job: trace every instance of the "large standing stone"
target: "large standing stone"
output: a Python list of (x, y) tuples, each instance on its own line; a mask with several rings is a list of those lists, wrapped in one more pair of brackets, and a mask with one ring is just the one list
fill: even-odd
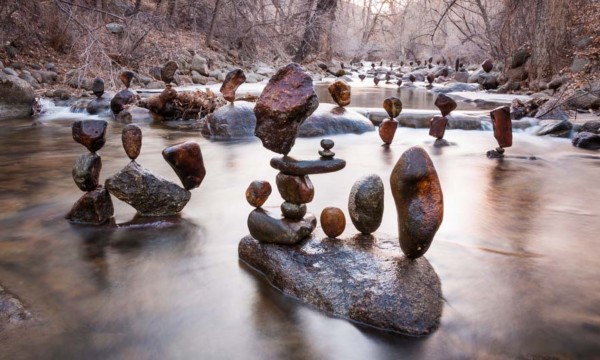
[(348, 207), (350, 218), (357, 230), (364, 234), (369, 234), (375, 232), (381, 224), (384, 210), (384, 186), (380, 177), (374, 173), (361, 178), (355, 182), (351, 190), (348, 203)]
[(403, 106), (401, 100), (395, 97), (391, 97), (386, 99), (385, 99), (383, 103), (383, 106), (385, 110), (388, 114), (391, 119), (393, 119), (399, 116), (402, 110)]
[(105, 85), (103, 79), (97, 77), (93, 80), (92, 87), (92, 91), (95, 96), (99, 98), (104, 94), (105, 89)]
[(435, 101), (435, 106), (439, 108), (442, 114), (442, 116), (447, 116), (452, 111), (456, 109), (457, 105), (457, 104), (453, 99), (448, 96), (444, 94), (439, 94)]
[(125, 89), (120, 91), (115, 95), (111, 101), (110, 106), (111, 109), (114, 114), (118, 114), (120, 112), (124, 109), (126, 105), (133, 104), (137, 101), (138, 97), (135, 93), (128, 89)]
[(268, 181), (260, 180), (254, 180), (248, 187), (245, 193), (247, 201), (251, 206), (256, 207), (261, 207), (266, 201), (270, 195), (272, 191), (272, 187)]
[(130, 162), (126, 167), (110, 178), (107, 179), (105, 183), (106, 189), (113, 195), (119, 199), (129, 204), (137, 210), (140, 215), (145, 216), (166, 216), (175, 215), (183, 209), (189, 200), (191, 196), (190, 192), (167, 180), (153, 174), (135, 162)]
[(443, 196), (437, 173), (427, 152), (422, 147), (412, 147), (402, 154), (391, 173), (390, 182), (392, 193), (395, 201), (398, 217), (399, 238), (401, 249), (408, 258), (418, 258), (426, 253), (443, 219)]
[(442, 139), (444, 137), (445, 131), (448, 121), (448, 119), (444, 116), (434, 116), (430, 121), (430, 126), (429, 135), (434, 137), (438, 139)]
[(264, 243), (272, 243), (288, 245), (292, 245), (297, 243), (312, 233), (316, 227), (317, 221), (315, 216), (311, 214), (307, 214), (303, 219), (299, 221), (275, 216), (263, 209), (257, 208), (250, 213), (247, 222), (250, 233), (253, 238)]
[(106, 141), (105, 134), (106, 134), (107, 122), (104, 120), (80, 120), (74, 122), (72, 126), (72, 136), (75, 141), (83, 145), (91, 152), (95, 152), (101, 149), (104, 145)]
[(124, 148), (127, 155), (131, 160), (135, 160), (139, 155), (141, 150), (142, 140), (142, 131), (137, 125), (133, 124), (128, 124), (123, 128), (122, 133), (122, 143)]
[(494, 136), (498, 142), (500, 147), (504, 148), (512, 146), (512, 123), (510, 115), (510, 106), (503, 106), (498, 108), (497, 108), (490, 112), (494, 132)]
[(341, 209), (334, 207), (326, 207), (322, 212), (320, 217), (320, 221), (323, 231), (327, 236), (331, 238), (335, 238), (342, 234), (345, 228), (346, 224), (345, 217)]
[(223, 83), (220, 89), (220, 91), (225, 99), (228, 101), (233, 102), (235, 101), (235, 93), (237, 89), (240, 85), (246, 81), (246, 77), (243, 71), (239, 68), (231, 71), (227, 74)]
[(281, 154), (288, 154), (293, 146), (298, 133), (298, 129), (307, 117), (311, 115), (318, 106), (318, 98), (315, 92), (311, 78), (298, 64), (292, 63), (279, 70), (271, 79), (261, 94), (254, 109), (257, 120), (255, 135), (260, 138), (265, 148)]
[(176, 61), (171, 60), (166, 63), (162, 67), (160, 72), (161, 80), (168, 84), (174, 81), (174, 77), (177, 70), (178, 70), (178, 65)]
[(206, 174), (200, 147), (198, 143), (192, 141), (188, 141), (183, 143), (171, 146), (164, 149), (162, 153), (164, 158), (174, 170), (184, 186), (186, 190), (190, 190), (199, 187)]
[(285, 201), (296, 204), (305, 204), (311, 202), (314, 196), (314, 187), (310, 179), (307, 175), (302, 176), (292, 175), (287, 175), (281, 172), (277, 174), (276, 181), (277, 187), (281, 196)]
[(394, 119), (386, 119), (382, 121), (379, 127), (379, 133), (380, 137), (384, 143), (388, 145), (392, 143), (394, 137), (398, 127), (398, 121)]
[(337, 80), (328, 87), (328, 90), (334, 101), (340, 106), (348, 106), (351, 102), (351, 87), (345, 82), (341, 80)]
[(70, 211), (65, 217), (72, 222), (77, 223), (99, 225), (108, 221), (114, 215), (114, 209), (109, 192), (104, 187), (100, 186), (94, 190), (86, 193), (75, 203)]
[(91, 191), (97, 188), (99, 183), (99, 176), (102, 166), (101, 157), (96, 153), (87, 153), (80, 156), (75, 163), (72, 170), (72, 176), (77, 186), (83, 191)]

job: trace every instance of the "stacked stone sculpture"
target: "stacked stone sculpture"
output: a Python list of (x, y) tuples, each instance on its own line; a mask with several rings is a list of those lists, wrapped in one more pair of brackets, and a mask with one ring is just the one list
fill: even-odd
[(92, 87), (92, 91), (95, 96), (99, 99), (101, 98), (104, 93), (105, 89), (105, 85), (103, 79), (97, 77), (93, 80)]
[(110, 107), (112, 112), (116, 116), (128, 106), (126, 105), (134, 104), (139, 100), (139, 96), (134, 92), (129, 89), (134, 73), (130, 71), (122, 71), (119, 76), (119, 80), (124, 84), (126, 88), (118, 92), (112, 99), (110, 103)]
[(335, 102), (341, 107), (349, 105), (351, 101), (351, 87), (345, 82), (341, 80), (337, 80), (328, 87), (328, 91)]
[(441, 94), (436, 98), (435, 105), (441, 112), (443, 116), (434, 116), (430, 121), (430, 126), (429, 135), (435, 138), (434, 146), (437, 147), (449, 146), (451, 144), (444, 139), (443, 139), (448, 122), (447, 116), (457, 107), (457, 103), (451, 98), (443, 94)]
[(491, 150), (487, 152), (487, 158), (500, 158), (504, 157), (505, 148), (512, 146), (512, 123), (510, 115), (510, 106), (503, 106), (495, 109), (490, 112), (493, 127), (494, 135), (499, 145), (495, 150)]
[(433, 73), (429, 73), (426, 78), (426, 79), (428, 83), (428, 88), (431, 88), (435, 79), (435, 75)]
[(73, 178), (77, 186), (85, 193), (73, 206), (66, 218), (72, 222), (85, 224), (100, 225), (106, 222), (112, 218), (114, 213), (114, 208), (109, 194), (106, 188), (99, 185), (99, 176), (102, 166), (101, 156), (96, 152), (104, 146), (107, 122), (103, 120), (81, 120), (75, 122), (72, 126), (72, 135), (74, 140), (87, 148), (90, 152), (80, 156), (74, 164), (72, 172)]
[[(254, 181), (245, 192), (249, 204), (257, 208), (248, 216), (248, 226), (251, 236), (260, 242), (292, 245), (299, 242), (313, 232), (317, 223), (316, 217), (307, 212), (306, 204), (311, 202), (314, 196), (314, 187), (308, 175), (338, 171), (345, 167), (345, 161), (334, 158), (335, 154), (331, 149), (334, 145), (333, 141), (325, 139), (321, 141), (320, 160), (297, 160), (287, 155), (295, 143), (299, 127), (314, 111), (319, 104), (310, 76), (297, 64), (293, 63), (282, 68), (272, 77), (259, 98), (254, 110), (257, 120), (255, 133), (261, 140), (265, 148), (285, 156), (271, 159), (271, 166), (280, 171), (276, 178), (277, 189), (284, 201), (280, 208), (282, 216), (260, 208), (270, 193), (270, 185), (263, 181)], [(331, 234), (336, 234), (339, 227), (339, 220), (332, 228)]]
[(395, 118), (399, 116), (402, 110), (402, 104), (401, 100), (395, 97), (391, 97), (384, 100), (383, 106), (390, 118), (383, 120), (379, 127), (379, 134), (384, 144), (389, 146), (392, 142), (398, 127), (398, 122)]
[(238, 87), (246, 81), (246, 77), (244, 71), (238, 68), (231, 71), (227, 74), (223, 83), (220, 89), (220, 91), (225, 99), (233, 104), (235, 100), (235, 93)]
[(358, 76), (361, 81), (363, 81), (366, 77), (366, 75), (364, 74), (359, 74)]

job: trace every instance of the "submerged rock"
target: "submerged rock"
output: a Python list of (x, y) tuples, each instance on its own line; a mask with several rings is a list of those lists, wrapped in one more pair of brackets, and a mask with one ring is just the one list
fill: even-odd
[(253, 238), (261, 242), (288, 245), (292, 245), (297, 243), (311, 234), (316, 227), (317, 221), (315, 216), (311, 214), (306, 214), (302, 220), (296, 220), (288, 219), (272, 214), (266, 210), (258, 208), (250, 212), (247, 222), (250, 233)]
[(270, 283), (284, 293), (329, 314), (385, 330), (415, 336), (428, 335), (438, 327), (443, 305), (440, 280), (426, 258), (411, 260), (400, 255), (397, 240), (358, 236), (345, 240), (329, 239), (318, 240), (314, 236), (296, 245), (290, 246), (262, 243), (248, 235), (240, 241), (238, 251), (240, 259), (264, 274)]
[(348, 203), (348, 207), (350, 218), (357, 230), (364, 234), (370, 234), (376, 231), (381, 224), (384, 210), (384, 186), (380, 177), (374, 173), (361, 178), (355, 182), (351, 190)]
[(107, 98), (109, 97), (99, 97), (92, 99), (88, 104), (87, 102), (86, 111), (90, 114), (98, 114), (102, 113), (107, 112), (110, 110), (110, 99)]
[(4, 330), (10, 327), (17, 326), (31, 319), (32, 317), (31, 313), (27, 310), (20, 300), (15, 297), (6, 291), (0, 286), (0, 334)]
[(254, 110), (257, 120), (255, 135), (261, 139), (264, 147), (272, 151), (285, 155), (289, 153), (295, 142), (299, 128), (306, 118), (312, 114), (318, 106), (318, 98), (314, 90), (311, 77), (295, 62), (282, 68), (271, 78), (259, 97)]
[(108, 221), (114, 215), (114, 207), (109, 193), (106, 188), (99, 186), (94, 190), (86, 193), (75, 203), (65, 218), (72, 222), (84, 224), (99, 225)]
[(183, 209), (191, 197), (191, 193), (175, 184), (165, 179), (153, 174), (135, 162), (130, 162), (127, 166), (113, 176), (107, 179), (105, 183), (106, 188), (113, 195), (119, 199), (129, 204), (137, 210), (140, 215), (145, 216), (166, 216), (175, 215)]
[(428, 249), (443, 219), (443, 196), (437, 173), (427, 152), (422, 147), (412, 147), (403, 153), (392, 171), (390, 178), (390, 184), (395, 203), (398, 216), (399, 239), (402, 251), (410, 258), (417, 258), (423, 256)]

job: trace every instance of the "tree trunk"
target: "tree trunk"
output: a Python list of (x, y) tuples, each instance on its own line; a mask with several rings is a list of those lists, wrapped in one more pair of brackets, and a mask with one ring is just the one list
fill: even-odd
[(318, 2), (314, 11), (307, 21), (301, 43), (293, 59), (293, 61), (300, 63), (304, 61), (311, 52), (318, 52), (321, 48), (321, 37), (324, 31), (332, 29), (328, 26), (325, 26), (326, 22), (331, 20), (332, 16), (335, 16), (335, 12), (337, 8), (337, 0), (322, 0)]
[(173, 16), (174, 15), (177, 3), (177, 0), (168, 0), (167, 3), (167, 18), (171, 19)]
[(215, 21), (217, 17), (219, 5), (220, 5), (220, 0), (216, 0), (213, 12), (212, 17), (209, 28), (209, 31), (206, 40), (206, 46), (209, 47), (212, 39)]

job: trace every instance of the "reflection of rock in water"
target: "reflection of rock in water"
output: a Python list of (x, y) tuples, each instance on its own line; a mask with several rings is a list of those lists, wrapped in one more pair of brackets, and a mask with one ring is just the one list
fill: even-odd
[(29, 311), (26, 310), (21, 301), (14, 297), (14, 296), (7, 292), (0, 286), (0, 333), (4, 330), (10, 327), (16, 326), (28, 320), (32, 317)]
[(411, 260), (401, 255), (397, 239), (380, 239), (370, 242), (361, 237), (342, 240), (325, 239), (321, 240), (313, 237), (297, 245), (287, 246), (260, 243), (248, 235), (239, 244), (239, 255), (241, 259), (264, 274), (272, 284), (283, 292), (328, 313), (386, 330), (415, 336), (429, 334), (438, 327), (442, 309), (441, 283), (433, 268), (425, 258)]

